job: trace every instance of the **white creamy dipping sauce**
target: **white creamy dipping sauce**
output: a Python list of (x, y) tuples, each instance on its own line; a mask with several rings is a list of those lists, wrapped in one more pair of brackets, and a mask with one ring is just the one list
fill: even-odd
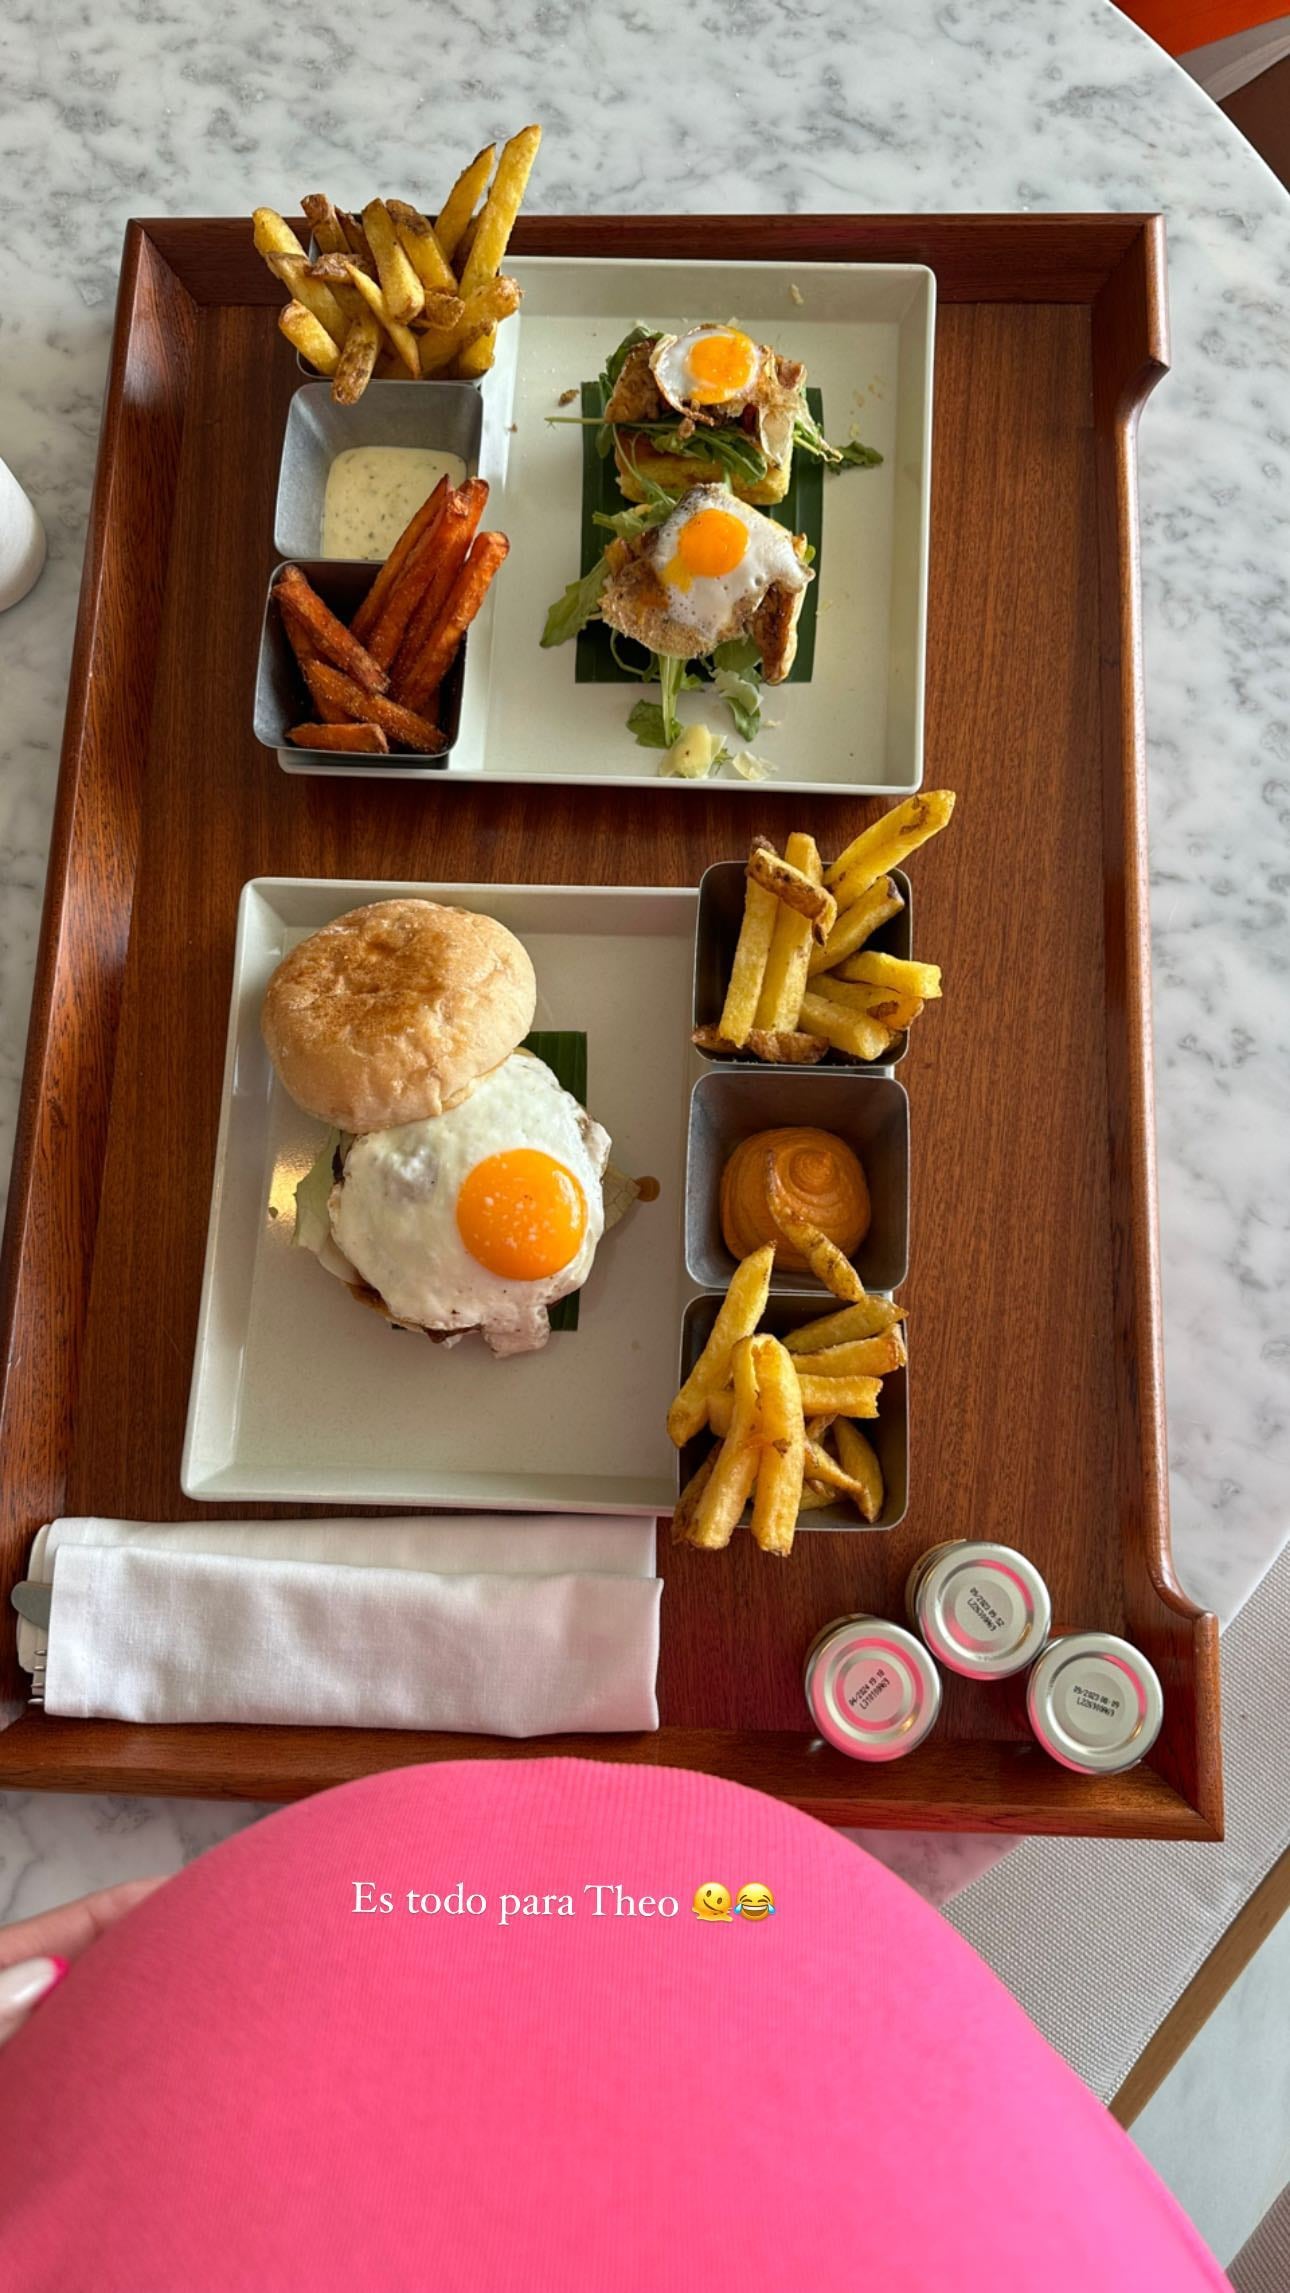
[(461, 457), (434, 449), (367, 446), (342, 451), (331, 463), (325, 489), (320, 553), (327, 558), (384, 560), (416, 511), (446, 473), (451, 487), (460, 486), (468, 473)]

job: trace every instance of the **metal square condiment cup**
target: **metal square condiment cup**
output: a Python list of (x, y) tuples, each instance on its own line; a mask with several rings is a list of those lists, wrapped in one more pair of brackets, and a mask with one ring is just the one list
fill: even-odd
[[(803, 1514), (798, 1533), (810, 1530), (884, 1531), (897, 1527), (907, 1511), (909, 1467), (908, 1369), (902, 1368), (883, 1377), (876, 1420), (856, 1421), (878, 1455), (884, 1482), (884, 1504), (876, 1523), (866, 1523), (853, 1504), (839, 1493), (837, 1503)], [(688, 1376), (706, 1343), (723, 1301), (717, 1294), (691, 1300), (682, 1320), (679, 1384)], [(760, 1326), (778, 1337), (815, 1319), (837, 1302), (789, 1295), (771, 1296)], [(678, 1497), (703, 1462), (714, 1440), (706, 1428), (678, 1452)]]
[[(715, 1026), (720, 1019), (743, 916), (746, 875), (744, 862), (733, 860), (710, 865), (701, 879), (696, 935), (693, 1011), (693, 1027)], [(865, 947), (909, 960), (912, 954), (912, 908), (909, 880), (902, 870), (888, 871), (905, 903), (901, 910), (875, 931)], [(888, 1069), (903, 1059), (908, 1045), (908, 1031), (898, 1033), (880, 1061), (864, 1063), (849, 1061), (832, 1051), (823, 1063), (831, 1071), (847, 1069), (867, 1073)], [(701, 1053), (704, 1058), (724, 1067), (765, 1068), (750, 1053)], [(777, 1072), (816, 1071), (779, 1068)]]
[(456, 455), (464, 462), (467, 477), (478, 473), (483, 417), (481, 394), (471, 383), (441, 383), (432, 390), (410, 380), (385, 382), (375, 394), (369, 389), (352, 407), (336, 404), (328, 382), (306, 383), (294, 393), (289, 406), (280, 465), (274, 521), (274, 547), (282, 559), (321, 559), (324, 494), (331, 464), (340, 453), (358, 447), (417, 447)]
[[(700, 1077), (691, 1094), (686, 1171), (685, 1262), (691, 1280), (706, 1287), (724, 1290), (737, 1265), (721, 1234), (720, 1187), (722, 1171), (733, 1150), (749, 1135), (788, 1126), (808, 1126), (834, 1133), (855, 1151), (865, 1172), (872, 1212), (868, 1232), (851, 1256), (866, 1289), (894, 1292), (908, 1271), (909, 1185), (910, 1159), (908, 1101), (904, 1087), (892, 1077), (855, 1070), (739, 1067), (712, 1071)], [(829, 1295), (809, 1273), (775, 1271), (771, 1292), (816, 1296), (820, 1314), (830, 1310)]]
[[(286, 734), (293, 725), (314, 721), (314, 704), (305, 687), (273, 593), (280, 566), (271, 575), (261, 630), (253, 719), (255, 739), (293, 765), (303, 763), (318, 771), (339, 770), (349, 774), (368, 765), (386, 774), (403, 766), (421, 771), (446, 765), (459, 728), (467, 637), (461, 646), (439, 695), (440, 729), (445, 737), (445, 749), (432, 755), (391, 747), (388, 754), (316, 750), (288, 744)], [(326, 604), (347, 624), (370, 586), (377, 568), (369, 561), (298, 559), (294, 561)]]

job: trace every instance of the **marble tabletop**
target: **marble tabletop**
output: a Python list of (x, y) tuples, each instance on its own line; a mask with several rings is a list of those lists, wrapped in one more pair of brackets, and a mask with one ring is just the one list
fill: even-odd
[[(1253, 1590), (1290, 1529), (1290, 939), (1290, 421), (1290, 199), (1193, 82), (1102, 0), (701, 0), (638, 0), (612, 10), (585, 1), (370, 0), (360, 13), (338, 1), (132, 0), (105, 16), (80, 0), (14, 0), (6, 15), (0, 149), (10, 217), (0, 250), (0, 452), (28, 487), (50, 530), (50, 564), (34, 593), (0, 620), (0, 1168), (8, 1169), (121, 234), (128, 217), (290, 208), (311, 187), (357, 204), (378, 184), (428, 194), (480, 143), (537, 116), (547, 129), (529, 204), (536, 210), (650, 212), (1164, 209), (1168, 224), (1175, 365), (1144, 414), (1141, 474), (1161, 1206), (1173, 1516), (1178, 1571), (1191, 1593), (1229, 1618)], [(169, 1868), (249, 1817), (246, 1807), (12, 1796), (0, 1805), (0, 1920), (139, 1870)], [(936, 1897), (969, 1875), (989, 1846), (887, 1839), (882, 1850)]]

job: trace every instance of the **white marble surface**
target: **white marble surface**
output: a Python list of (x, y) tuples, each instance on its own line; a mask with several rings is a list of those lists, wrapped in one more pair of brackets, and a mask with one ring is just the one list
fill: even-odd
[[(1285, 1153), (1290, 1067), (1290, 424), (1286, 411), (1290, 201), (1189, 79), (1101, 0), (700, 0), (638, 0), (618, 11), (571, 0), (493, 6), (288, 0), (268, 13), (250, 0), (131, 0), (103, 15), (81, 0), (12, 0), (5, 17), (0, 158), (10, 220), (0, 248), (0, 451), (28, 487), (50, 531), (50, 564), (35, 592), (0, 623), (0, 1168), (11, 1144), (72, 629), (121, 234), (128, 215), (235, 213), (322, 186), (351, 203), (379, 186), (431, 197), (457, 158), (534, 115), (548, 128), (531, 203), (551, 211), (1164, 208), (1169, 224), (1175, 367), (1144, 416), (1141, 455), (1162, 1211), (1175, 1544), (1185, 1584), (1230, 1617), (1285, 1538), (1290, 1474), (1290, 1160)], [(145, 1865), (164, 1868), (246, 1817), (247, 1810), (14, 1799), (0, 1821), (0, 1917)], [(950, 1869), (921, 1843), (886, 1843), (941, 1894)]]

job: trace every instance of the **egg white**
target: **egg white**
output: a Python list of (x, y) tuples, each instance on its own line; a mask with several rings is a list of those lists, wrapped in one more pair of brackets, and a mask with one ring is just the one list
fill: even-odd
[[(795, 553), (789, 532), (720, 485), (694, 487), (657, 531), (654, 562), (672, 617), (697, 633), (696, 652), (712, 650), (741, 606), (751, 597), (759, 603), (771, 585), (778, 583), (795, 592), (804, 588), (810, 575)], [(697, 512), (715, 508), (739, 518), (750, 536), (742, 560), (727, 574), (719, 576), (688, 575), (683, 579), (671, 572), (683, 528)]]
[[(539, 1059), (518, 1050), (478, 1083), (464, 1101), (439, 1117), (357, 1137), (328, 1203), (331, 1232), (337, 1247), (366, 1283), (380, 1294), (396, 1320), (438, 1332), (480, 1328), (495, 1351), (512, 1352), (543, 1344), (547, 1333), (546, 1308), (585, 1282), (604, 1229), (602, 1177), (611, 1141)], [(504, 1279), (490, 1272), (467, 1252), (455, 1218), (459, 1191), (470, 1171), (487, 1157), (521, 1148), (539, 1149), (561, 1163), (576, 1179), (586, 1204), (586, 1229), (575, 1257), (557, 1274), (530, 1283)]]

